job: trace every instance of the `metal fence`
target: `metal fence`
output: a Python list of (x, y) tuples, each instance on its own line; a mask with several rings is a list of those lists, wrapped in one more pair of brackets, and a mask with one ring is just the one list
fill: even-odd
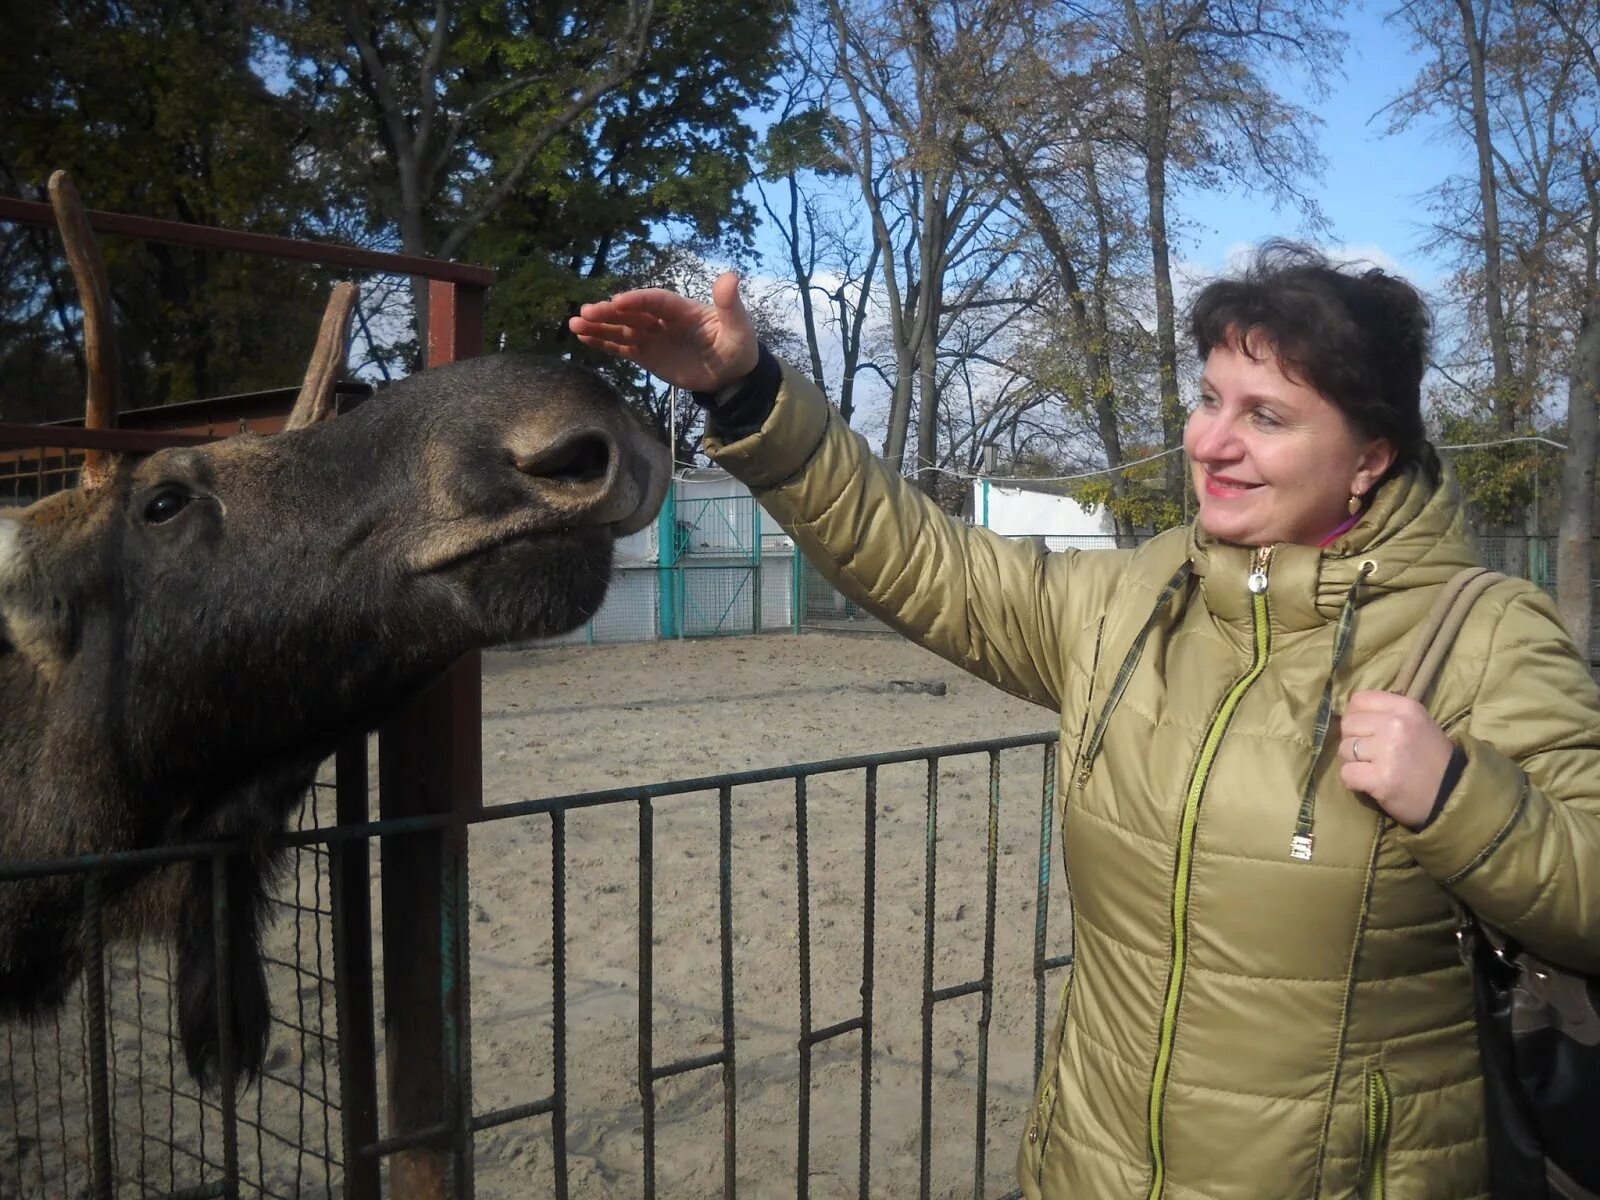
[[(0, 1107), (16, 1139), (0, 1162), (0, 1197), (378, 1196), (396, 1157), (423, 1147), (439, 1155), (464, 1196), (807, 1195), (821, 1173), (851, 1179), (857, 1196), (1013, 1196), (1013, 1149), (1042, 1054), (1045, 1012), (1065, 965), (1066, 896), (1051, 893), (1055, 736), (1043, 734), (489, 806), (472, 817), (433, 816), (332, 826), (328, 785), (319, 785), (286, 843), (294, 854), (267, 947), (277, 1011), (266, 1074), (242, 1092), (198, 1093), (175, 1060), (169, 965), (157, 946), (107, 946), (64, 1011), (37, 1025), (4, 1028)], [(474, 881), (455, 879), (442, 927), (471, 965), (451, 1033), (460, 1062), (442, 1124), (417, 1130), (381, 1121), (354, 1135), (350, 1102), (370, 1103), (379, 1076), (407, 1065), (383, 1055), (373, 982), (338, 944), (339, 857), (380, 865), (400, 842), (440, 832), (469, 842)], [(44, 873), (70, 873), (84, 882), (86, 929), (102, 929), (101, 879), (108, 868), (210, 859), (218, 871), (232, 847), (210, 846), (0, 868), (0, 887)], [(516, 858), (516, 895), (500, 894), (509, 856)], [(223, 1045), (225, 1084), (233, 1048)]]
[[(259, 1078), (235, 1095), (199, 1089), (185, 1070), (177, 1038), (172, 954), (164, 943), (107, 943), (100, 873), (83, 870), (85, 926), (98, 950), (98, 969), (85, 970), (61, 1009), (36, 1022), (5, 1024), (0, 1051), (0, 1126), (11, 1125), (0, 1168), (0, 1197), (159, 1196), (243, 1196), (282, 1200), (336, 1195), (344, 1173), (329, 862), (326, 845), (306, 841), (289, 849), (283, 884), (268, 906), (273, 929), (264, 954), (275, 1002), (271, 1053)], [(297, 815), (302, 833), (334, 819), (330, 785), (319, 781)]]

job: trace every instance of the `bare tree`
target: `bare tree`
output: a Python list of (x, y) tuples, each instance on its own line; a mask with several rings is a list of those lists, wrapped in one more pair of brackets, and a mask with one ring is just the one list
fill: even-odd
[[(1588, 557), (1593, 525), (1593, 336), (1595, 203), (1593, 138), (1600, 90), (1596, 53), (1600, 16), (1585, 0), (1413, 0), (1397, 13), (1431, 57), (1416, 81), (1390, 105), (1395, 125), (1437, 116), (1473, 151), (1474, 177), (1448, 180), (1434, 191), (1435, 244), (1459, 264), (1447, 291), (1463, 311), (1464, 336), (1446, 365), (1466, 397), (1468, 410), (1485, 412), (1487, 429), (1504, 437), (1536, 430), (1544, 407), (1565, 390), (1568, 446), (1564, 463), (1558, 577), (1563, 613), (1575, 636), (1587, 642), (1591, 603)], [(1528, 535), (1528, 473), (1510, 451), (1501, 451), (1493, 465), (1475, 465), (1473, 498), (1484, 515), (1509, 529), (1505, 567), (1516, 574), (1529, 572)]]
[[(449, 258), (514, 194), (551, 144), (635, 75), (650, 43), (655, 0), (633, 0), (561, 19), (560, 28), (522, 30), (526, 44), (548, 47), (503, 71), (504, 62), (478, 73), (471, 69), (465, 46), (518, 35), (515, 27), (487, 29), (488, 13), (435, 0), (388, 7), (365, 0), (298, 0), (285, 4), (280, 46), (285, 61), (301, 84), (295, 110), (317, 130), (328, 154), (362, 177), (397, 228), (404, 253)], [(485, 186), (465, 189), (460, 181), (463, 164), (494, 156), (495, 175)], [(411, 283), (419, 329), (426, 331), (427, 286), (420, 277)], [(503, 124), (492, 143), (484, 141), (485, 122), (508, 113), (517, 113), (509, 134)]]
[[(1092, 8), (1105, 50), (1100, 72), (1123, 99), (1116, 130), (1144, 163), (1146, 214), (1160, 370), (1159, 387), (1163, 433), (1168, 449), (1181, 444), (1185, 409), (1179, 394), (1176, 303), (1172, 275), (1173, 216), (1170, 207), (1173, 187), (1180, 179), (1212, 187), (1229, 181), (1295, 202), (1314, 224), (1321, 224), (1320, 213), (1302, 181), (1320, 171), (1322, 160), (1311, 137), (1316, 118), (1286, 101), (1271, 85), (1265, 69), (1292, 60), (1316, 90), (1338, 66), (1343, 37), (1330, 24), (1339, 0), (1105, 0)], [(1180, 503), (1185, 483), (1181, 457), (1167, 459), (1166, 485), (1170, 500)]]
[[(814, 384), (834, 401), (847, 423), (854, 416), (856, 380), (862, 366), (868, 315), (882, 248), (863, 218), (862, 198), (841, 186), (855, 177), (836, 147), (837, 126), (825, 108), (830, 87), (836, 83), (834, 33), (828, 12), (817, 4), (803, 4), (790, 22), (785, 48), (785, 67), (774, 84), (778, 93), (777, 117), (764, 140), (754, 174), (768, 220), (781, 239), (801, 317), (806, 356)], [(824, 337), (829, 335), (838, 348), (840, 376), (837, 386), (831, 384), (825, 361)]]
[(953, 320), (974, 304), (1015, 303), (995, 294), (990, 285), (1002, 275), (1016, 235), (993, 173), (973, 167), (966, 148), (981, 133), (967, 116), (945, 103), (944, 75), (965, 71), (971, 61), (997, 51), (984, 18), (985, 6), (971, 0), (903, 6), (866, 1), (827, 0), (834, 29), (838, 86), (831, 109), (838, 153), (851, 168), (866, 205), (879, 256), (894, 362), (884, 459), (899, 468), (905, 461), (914, 400), (917, 404), (915, 453), (919, 483), (932, 490), (938, 428), (938, 342)]

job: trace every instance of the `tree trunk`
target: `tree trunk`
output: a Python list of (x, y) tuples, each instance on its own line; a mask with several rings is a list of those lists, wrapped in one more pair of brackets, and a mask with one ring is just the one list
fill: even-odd
[(900, 471), (904, 464), (906, 435), (908, 430), (913, 384), (913, 364), (902, 345), (896, 345), (897, 372), (892, 394), (888, 424), (882, 457), (892, 470)]
[(1493, 367), (1496, 415), (1501, 433), (1511, 433), (1516, 426), (1512, 392), (1513, 374), (1504, 311), (1504, 288), (1501, 255), (1501, 238), (1492, 135), (1489, 120), (1486, 76), (1485, 45), (1478, 32), (1472, 0), (1456, 0), (1470, 69), (1473, 125), (1478, 167), (1483, 241), (1486, 320)]
[[(1176, 342), (1176, 317), (1170, 258), (1170, 244), (1165, 210), (1167, 137), (1163, 128), (1150, 144), (1146, 168), (1146, 176), (1156, 313), (1160, 411), (1164, 450), (1182, 445), (1184, 421), (1183, 404), (1179, 393)], [(1183, 456), (1171, 454), (1164, 463), (1164, 490), (1175, 505), (1181, 504), (1185, 480)], [(1156, 102), (1156, 97), (1150, 96), (1146, 103)]]
[(920, 489), (930, 496), (935, 494), (937, 481), (937, 422), (940, 400), (937, 375), (937, 357), (934, 343), (924, 342), (920, 356), (918, 379), (919, 403), (918, 407), (916, 480)]
[(1593, 564), (1596, 455), (1600, 448), (1600, 294), (1590, 296), (1582, 317), (1568, 376), (1568, 448), (1564, 455), (1562, 501), (1557, 558), (1558, 608), (1585, 662), (1590, 661), (1593, 618)]
[[(1481, 211), (1485, 318), (1490, 344), (1493, 377), (1491, 402), (1496, 430), (1504, 437), (1516, 433), (1518, 418), (1517, 389), (1505, 319), (1504, 282), (1493, 142), (1488, 110), (1485, 43), (1479, 32), (1473, 0), (1456, 0), (1470, 72), (1472, 118), (1478, 169), (1479, 197)], [(1506, 525), (1504, 568), (1508, 573), (1527, 577), (1529, 564), (1528, 538), (1516, 535), (1526, 527), (1518, 515)]]
[(838, 404), (839, 413), (848, 425), (852, 420), (854, 408), (854, 388), (862, 351), (863, 337), (872, 281), (880, 253), (879, 244), (874, 239), (861, 277), (859, 290), (853, 310), (847, 302), (845, 292), (846, 284), (842, 282), (834, 294), (834, 303), (837, 310), (842, 343), (841, 350), (843, 366)]
[[(811, 290), (813, 256), (803, 254), (800, 220), (803, 205), (796, 173), (791, 171), (785, 178), (789, 196), (789, 212), (786, 232), (791, 264), (798, 293), (813, 382), (825, 396), (829, 394), (824, 373), (820, 343)], [(806, 241), (814, 243), (815, 235), (810, 212), (806, 216)]]

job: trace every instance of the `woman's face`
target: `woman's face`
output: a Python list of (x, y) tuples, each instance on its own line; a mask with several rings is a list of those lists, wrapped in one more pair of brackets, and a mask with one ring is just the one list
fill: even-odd
[(1257, 546), (1286, 542), (1316, 545), (1349, 516), (1348, 503), (1352, 493), (1365, 497), (1393, 461), (1394, 451), (1386, 440), (1365, 438), (1353, 428), (1341, 411), (1310, 386), (1285, 376), (1267, 346), (1251, 343), (1260, 358), (1252, 358), (1232, 343), (1215, 345), (1205, 362), (1199, 400), (1186, 426), (1184, 444), (1190, 460), (1201, 528), (1214, 537), (1234, 544)]

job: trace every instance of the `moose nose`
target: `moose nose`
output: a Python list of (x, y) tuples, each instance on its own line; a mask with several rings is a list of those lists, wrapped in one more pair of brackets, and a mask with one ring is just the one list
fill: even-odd
[(515, 453), (514, 458), (515, 466), (525, 476), (552, 484), (561, 489), (572, 489), (575, 495), (604, 485), (616, 456), (616, 446), (607, 433), (597, 428), (565, 432), (543, 447), (530, 453)]
[(649, 471), (631, 464), (634, 457), (611, 429), (590, 427), (563, 431), (538, 448), (513, 451), (514, 466), (561, 515), (561, 521), (581, 525), (610, 525), (620, 534), (641, 527), (654, 514), (654, 505), (639, 519), (649, 491)]

